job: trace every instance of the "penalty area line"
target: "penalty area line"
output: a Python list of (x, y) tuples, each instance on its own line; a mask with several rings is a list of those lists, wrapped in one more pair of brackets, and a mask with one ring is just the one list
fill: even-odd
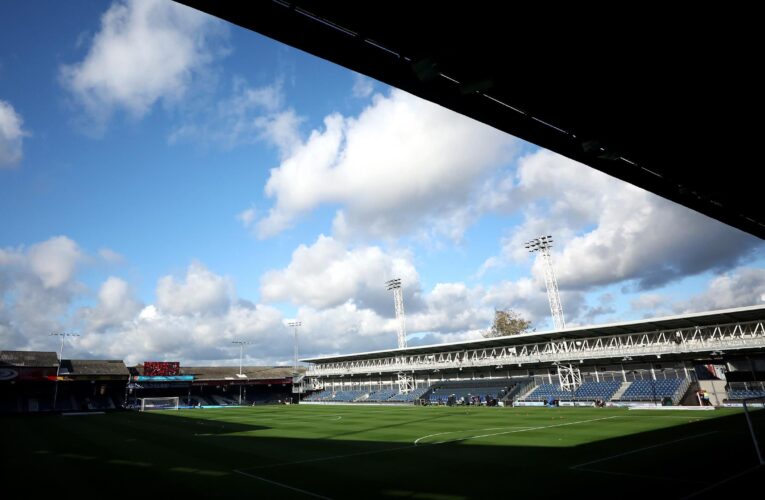
[(495, 433), (485, 434), (466, 437), (432, 443), (426, 443), (434, 445), (457, 442), (488, 437), (517, 433), (554, 428), (585, 423), (605, 420), (619, 418), (619, 416), (610, 416), (612, 417), (607, 417), (557, 424), (546, 426), (530, 427)]
[(693, 439), (717, 433), (719, 431), (711, 431), (705, 433), (697, 434), (662, 443), (657, 444), (645, 447), (598, 459), (584, 463), (578, 464), (570, 467), (570, 469), (579, 469), (594, 464), (637, 453), (651, 449), (665, 446), (686, 440)]
[(763, 466), (758, 464), (752, 467), (734, 475), (717, 482), (705, 488), (690, 494), (686, 496), (681, 498), (680, 500), (684, 500), (688, 499), (693, 498), (699, 495), (707, 492), (719, 486), (729, 482), (734, 479), (736, 479), (749, 473), (756, 470)]
[(382, 449), (370, 450), (346, 454), (319, 457), (308, 459), (272, 464), (243, 467), (236, 471), (242, 473), (242, 470), (260, 470), (278, 467), (320, 462), (355, 457), (363, 456), (417, 448), (422, 448), (429, 446), (462, 441), (512, 433), (522, 432), (559, 427), (604, 420), (619, 418), (619, 416), (612, 416), (610, 417), (598, 418), (552, 425), (518, 429), (504, 432), (487, 434), (431, 443), (420, 445), (413, 444)]
[[(522, 430), (523, 429), (532, 429), (531, 427), (517, 426), (505, 426), (503, 427), (488, 428), (476, 429), (468, 429), (449, 431), (437, 433), (426, 435), (416, 439), (414, 442), (414, 446), (418, 446), (420, 441), (429, 437), (433, 437), (448, 434), (452, 434), (462, 432), (474, 432), (491, 430), (508, 429)], [(425, 443), (425, 445), (432, 444), (437, 444), (435, 443)]]
[(284, 488), (307, 495), (316, 498), (327, 500), (333, 500), (329, 497), (323, 496), (312, 492), (295, 487), (282, 483), (251, 474), (240, 470), (232, 470), (236, 473), (242, 475), (264, 482), (280, 487)]

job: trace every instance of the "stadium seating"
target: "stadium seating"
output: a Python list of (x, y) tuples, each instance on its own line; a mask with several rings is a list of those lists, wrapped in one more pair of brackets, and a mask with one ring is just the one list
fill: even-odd
[(334, 401), (351, 402), (355, 401), (367, 395), (369, 391), (357, 390), (351, 391), (340, 391), (336, 393), (334, 397)]
[(734, 400), (738, 400), (756, 398), (765, 398), (765, 389), (761, 390), (735, 389), (731, 389), (728, 393), (728, 399)]
[(333, 393), (331, 389), (326, 389), (320, 392), (315, 393), (303, 399), (303, 401), (312, 402), (343, 402), (347, 403), (352, 402), (412, 402), (418, 399), (430, 389), (430, 386), (424, 386), (413, 391), (407, 394), (399, 394), (397, 390), (393, 389), (387, 389), (371, 392), (368, 390), (358, 390), (340, 391)]
[(458, 400), (463, 398), (467, 400), (472, 396), (479, 396), (481, 403), (486, 402), (486, 396), (496, 399), (501, 398), (507, 389), (505, 386), (495, 386), (477, 387), (473, 387), (438, 387), (433, 389), (428, 398), (433, 403), (440, 401), (445, 402), (452, 394)]
[(667, 397), (671, 398), (675, 404), (688, 387), (689, 380), (682, 378), (672, 378), (668, 379), (648, 380), (637, 380), (631, 383), (620, 399), (620, 401), (651, 401), (658, 402)]
[(553, 384), (540, 384), (535, 390), (524, 399), (528, 401), (545, 401), (550, 398), (570, 401), (574, 399), (574, 393), (562, 389), (559, 385)]
[(387, 401), (394, 402), (412, 402), (418, 399), (429, 390), (430, 390), (430, 386), (426, 386), (415, 389), (407, 394), (396, 394)]
[(621, 387), (622, 381), (618, 381), (612, 380), (613, 381), (591, 382), (585, 382), (575, 391), (575, 399), (578, 401), (592, 401), (599, 400), (606, 401), (610, 400), (619, 388)]
[(314, 393), (304, 398), (304, 401), (323, 401), (332, 398), (333, 393), (331, 389), (326, 389), (319, 392)]
[(371, 393), (369, 397), (366, 401), (371, 402), (382, 402), (386, 401), (392, 397), (397, 394), (397, 391), (393, 389), (386, 389)]
[[(594, 401), (598, 400), (607, 401), (611, 400), (623, 383), (618, 380), (596, 382), (585, 382), (574, 392), (565, 391), (558, 384), (541, 384), (530, 394), (524, 400), (529, 401), (545, 401), (551, 398), (564, 401)], [(654, 381), (648, 380), (633, 381), (619, 400), (624, 401), (659, 401), (666, 397), (672, 398), (674, 403), (688, 386), (688, 379), (667, 379)]]

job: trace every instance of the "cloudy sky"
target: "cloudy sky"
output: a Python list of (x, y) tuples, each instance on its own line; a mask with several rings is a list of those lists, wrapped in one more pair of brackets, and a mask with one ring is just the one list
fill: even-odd
[(513, 308), (529, 318), (538, 331), (552, 328), (541, 263), (523, 249), (523, 241), (548, 233), (557, 239), (553, 254), (567, 325), (585, 325), (765, 303), (765, 247), (762, 241), (608, 176), (425, 101), (253, 33), (165, 0), (15, 2), (4, 6), (0, 22), (0, 349), (58, 350), (51, 332), (72, 331), (81, 335), (66, 347), (66, 357), (181, 361), (187, 364), (237, 364), (239, 351), (231, 341), (249, 340), (247, 364), (290, 364), (293, 333), (284, 323), (300, 318), (300, 351), (306, 356), (395, 347), (396, 339), (392, 297), (383, 282), (396, 276), (403, 280), (410, 345), (477, 338), (490, 324), (495, 308)]

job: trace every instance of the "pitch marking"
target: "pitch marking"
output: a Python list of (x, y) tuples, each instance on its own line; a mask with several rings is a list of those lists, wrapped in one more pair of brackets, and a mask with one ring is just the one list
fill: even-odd
[(251, 474), (238, 470), (234, 470), (233, 472), (252, 478), (271, 484), (294, 491), (316, 498), (327, 500), (332, 500), (331, 498), (314, 493), (282, 483), (271, 480), (258, 476)]

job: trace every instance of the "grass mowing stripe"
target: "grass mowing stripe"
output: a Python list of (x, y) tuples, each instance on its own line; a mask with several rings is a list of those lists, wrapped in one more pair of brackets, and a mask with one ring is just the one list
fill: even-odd
[[(318, 462), (345, 458), (383, 453), (418, 447), (417, 443), (406, 446), (394, 447), (381, 450), (371, 450), (347, 454), (316, 458), (297, 461), (243, 468), (246, 470), (257, 470), (266, 469), (284, 466)], [(602, 418), (571, 422), (560, 424), (519, 429), (516, 430), (469, 437), (433, 443), (429, 443), (423, 446), (428, 446), (456, 442), (484, 437), (536, 430), (552, 428), (617, 418), (619, 416), (612, 416)]]
[(526, 432), (537, 430), (560, 427), (577, 424), (598, 421), (618, 418), (618, 416), (611, 416), (602, 418), (586, 420), (546, 426), (528, 428), (509, 431), (468, 437), (451, 440), (437, 442), (431, 444), (440, 444), (464, 441), (471, 439), (475, 439), (515, 433)]
[[(471, 408), (469, 414), (459, 408), (415, 407), (408, 408), (304, 407), (294, 406), (172, 412), (114, 413), (94, 419), (59, 418), (54, 416), (7, 417), (1, 421), (0, 440), (11, 453), (0, 458), (0, 469), (21, 484), (34, 484), (38, 491), (52, 491), (87, 471), (89, 486), (110, 488), (123, 483), (126, 473), (153, 491), (192, 497), (209, 490), (222, 497), (367, 498), (490, 498), (497, 495), (496, 480), (509, 473), (524, 480), (512, 482), (516, 498), (567, 495), (572, 491), (590, 491), (594, 483), (604, 491), (617, 491), (628, 485), (633, 495), (649, 496), (659, 490), (662, 497), (681, 498), (724, 478), (734, 477), (709, 494), (746, 488), (759, 481), (761, 467), (743, 476), (736, 476), (753, 465), (750, 441), (742, 411), (721, 410), (704, 414), (631, 414), (619, 408), (515, 408), (511, 409)], [(718, 434), (659, 447), (608, 461), (602, 459), (712, 430)], [(704, 458), (711, 448), (726, 458), (714, 461), (714, 474), (699, 474), (699, 460), (686, 460), (687, 456)], [(571, 470), (570, 465), (591, 461), (590, 470)], [(248, 470), (246, 466), (288, 465), (284, 467)], [(463, 477), (487, 478), (487, 481), (462, 481)], [(41, 469), (51, 481), (38, 480)], [(683, 478), (672, 481), (652, 474)], [(194, 433), (209, 433), (211, 437), (193, 437)], [(459, 475), (446, 475), (444, 471), (459, 471)], [(416, 452), (412, 443), (421, 437)]]
[(506, 429), (510, 428), (515, 429), (531, 429), (530, 427), (518, 426), (506, 426), (504, 427), (485, 428), (479, 429), (466, 429), (451, 431), (442, 432), (428, 435), (418, 438), (414, 441), (414, 445), (418, 445), (419, 441), (429, 437), (432, 437), (447, 434), (452, 434), (460, 432), (471, 432), (491, 430)]
[(393, 447), (380, 450), (370, 450), (346, 454), (321, 457), (310, 459), (272, 464), (243, 468), (246, 470), (256, 470), (267, 469), (285, 466), (302, 464), (332, 460), (345, 458), (383, 453), (400, 450), (414, 448), (416, 445), (409, 445), (405, 446)]
[(650, 449), (661, 447), (687, 440), (705, 436), (717, 433), (717, 431), (711, 431), (709, 432), (703, 433), (685, 437), (663, 443), (661, 443), (618, 454), (588, 462), (576, 465), (570, 467), (571, 469), (575, 469), (602, 462), (644, 451)]

